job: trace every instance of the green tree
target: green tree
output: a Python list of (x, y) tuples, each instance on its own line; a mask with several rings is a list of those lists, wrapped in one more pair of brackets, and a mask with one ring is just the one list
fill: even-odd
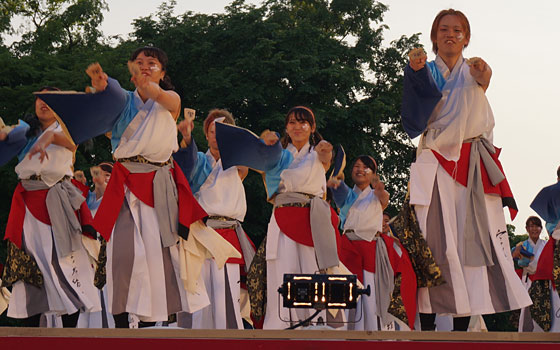
[[(85, 45), (89, 46), (97, 44), (101, 36), (99, 27), (103, 19), (103, 10), (109, 10), (105, 0), (5, 0), (4, 4), (0, 5), (0, 32), (8, 32), (12, 34), (21, 34), (22, 39), (13, 45), (13, 51), (21, 56), (36, 51), (50, 53), (60, 50), (71, 50), (78, 46)], [(21, 16), (25, 22), (18, 28), (10, 28), (10, 19), (15, 16)]]
[[(403, 68), (407, 62), (406, 53), (412, 47), (417, 45), (417, 36), (399, 38), (388, 47), (383, 47), (383, 13), (388, 9), (383, 4), (369, 0), (336, 0), (332, 1), (270, 0), (260, 6), (250, 5), (241, 0), (231, 2), (223, 14), (206, 15), (189, 12), (173, 17), (174, 2), (164, 3), (156, 14), (135, 20), (133, 35), (136, 41), (155, 45), (165, 50), (170, 58), (169, 71), (185, 106), (196, 108), (202, 116), (215, 107), (225, 107), (233, 113), (239, 124), (256, 132), (271, 129), (283, 132), (284, 115), (291, 106), (304, 105), (311, 107), (316, 115), (319, 130), (328, 141), (343, 144), (350, 161), (360, 154), (372, 154), (380, 164), (380, 172), (392, 197), (392, 213), (396, 212), (405, 194), (409, 163), (413, 158), (414, 150), (400, 123), (400, 108)], [(249, 203), (247, 224), (258, 223), (248, 230), (259, 235), (264, 234), (270, 210), (262, 205)], [(251, 187), (246, 186), (249, 198), (264, 198), (264, 194), (253, 196)], [(195, 139), (205, 145), (205, 140), (195, 130)]]

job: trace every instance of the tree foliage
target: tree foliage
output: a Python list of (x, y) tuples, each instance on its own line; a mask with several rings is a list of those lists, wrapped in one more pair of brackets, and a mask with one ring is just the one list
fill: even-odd
[[(32, 92), (45, 85), (57, 86), (62, 89), (82, 90), (88, 83), (84, 70), (90, 62), (99, 61), (109, 75), (118, 79), (125, 88), (132, 88), (125, 63), (135, 47), (147, 45), (158, 46), (167, 52), (170, 59), (168, 71), (185, 107), (196, 108), (198, 116), (194, 136), (201, 149), (206, 143), (201, 128), (203, 118), (211, 108), (226, 108), (234, 114), (238, 124), (258, 133), (266, 129), (283, 132), (285, 113), (294, 105), (307, 105), (315, 111), (319, 130), (325, 139), (344, 146), (349, 163), (361, 154), (373, 155), (379, 164), (379, 171), (392, 197), (390, 212), (395, 215), (405, 194), (409, 165), (414, 156), (414, 148), (400, 125), (400, 107), (403, 69), (407, 61), (406, 52), (418, 43), (418, 36), (402, 37), (387, 46), (383, 45), (385, 5), (372, 0), (268, 0), (258, 6), (235, 0), (222, 13), (209, 15), (190, 12), (174, 15), (175, 1), (163, 2), (157, 13), (134, 19), (131, 37), (111, 47), (101, 34), (99, 27), (107, 6), (105, 0), (4, 0), (0, 6), (0, 33), (10, 33), (10, 18), (23, 15), (26, 25), (20, 28), (21, 40), (8, 47), (0, 41), (0, 114), (10, 125), (25, 112), (32, 112), (33, 100)], [(248, 211), (245, 221), (246, 230), (257, 243), (265, 235), (271, 206), (264, 206), (266, 198), (260, 175), (252, 173), (245, 181), (248, 203)], [(87, 170), (91, 165), (111, 158), (108, 139), (97, 137), (92, 144), (79, 146), (75, 168)], [(4, 231), (13, 191), (16, 181), (12, 163), (0, 168), (0, 175), (5, 180), (0, 187), (0, 231)]]

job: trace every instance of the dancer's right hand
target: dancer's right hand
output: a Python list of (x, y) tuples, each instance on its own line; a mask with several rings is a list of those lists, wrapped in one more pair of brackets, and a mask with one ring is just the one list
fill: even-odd
[(95, 63), (90, 64), (86, 70), (86, 74), (91, 78), (91, 85), (95, 88), (96, 92), (100, 92), (105, 90), (107, 86), (108, 82), (107, 83), (108, 78), (107, 74), (103, 72), (103, 71), (99, 63), (95, 62)]
[(424, 68), (427, 58), (427, 56), (423, 48), (416, 48), (411, 50), (408, 54), (409, 58), (409, 64), (411, 68), (415, 71), (417, 71), (423, 68)]

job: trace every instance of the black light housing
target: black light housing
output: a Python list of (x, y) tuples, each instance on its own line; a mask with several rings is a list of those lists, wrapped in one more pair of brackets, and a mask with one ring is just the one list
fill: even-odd
[(337, 275), (315, 274), (284, 274), (284, 282), (278, 291), (283, 297), (283, 306), (289, 308), (337, 309), (349, 309), (356, 308), (357, 304), (357, 298), (363, 294), (370, 295), (370, 287), (363, 289), (358, 287), (356, 275)]

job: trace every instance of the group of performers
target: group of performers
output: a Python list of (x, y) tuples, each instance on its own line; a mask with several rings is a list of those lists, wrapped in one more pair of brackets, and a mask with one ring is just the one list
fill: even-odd
[[(236, 126), (233, 116), (226, 109), (212, 109), (202, 124), (209, 151), (200, 153), (192, 135), (194, 123), (189, 114), (177, 125), (182, 104), (169, 79), (166, 53), (154, 47), (141, 47), (131, 55), (129, 66), (136, 91), (125, 91), (95, 63), (86, 70), (92, 86), (88, 94), (64, 94), (47, 87), (35, 96), (35, 117), (9, 132), (0, 132), (0, 144), (5, 154), (17, 154), (19, 162), (15, 169), (20, 181), (14, 193), (5, 237), (8, 241), (8, 256), (1, 283), (11, 288), (7, 316), (22, 319), (25, 326), (60, 325), (67, 327), (144, 327), (176, 321), (178, 327), (203, 329), (285, 328), (310, 316), (311, 310), (286, 308), (279, 305), (278, 289), (287, 273), (357, 274), (360, 284), (371, 287), (371, 296), (361, 295), (357, 310), (324, 310), (321, 315), (332, 328), (357, 330), (436, 329), (436, 315), (452, 315), (454, 330), (467, 330), (471, 316), (526, 308), (533, 304), (524, 285), (534, 266), (519, 278), (514, 269), (502, 205), (508, 205), (513, 216), (517, 209), (498, 158), (499, 150), (492, 145), (493, 115), (485, 95), (492, 69), (480, 58), (465, 60), (461, 54), (470, 41), (470, 25), (463, 13), (451, 9), (440, 12), (433, 23), (431, 37), (436, 60), (427, 63), (423, 49), (413, 50), (405, 70), (402, 112), (403, 127), (412, 139), (421, 135), (416, 161), (411, 166), (410, 189), (403, 209), (391, 226), (385, 210), (390, 198), (377, 174), (377, 161), (368, 155), (358, 156), (352, 164), (353, 189), (345, 183), (339, 166), (327, 179), (326, 174), (333, 164), (333, 146), (321, 137), (314, 112), (306, 106), (295, 106), (286, 113), (283, 137), (268, 129), (258, 137)], [(250, 168), (263, 174), (267, 200), (274, 205), (265, 240), (257, 248), (242, 228), (247, 208), (243, 182)], [(79, 181), (83, 174), (73, 173), (74, 153), (79, 143), (104, 133), (111, 139), (113, 160), (92, 167), (93, 191)], [(67, 105), (80, 105), (89, 99), (102, 106), (73, 116)], [(543, 245), (531, 236), (535, 262)], [(558, 303), (555, 283), (548, 284), (549, 296)], [(89, 125), (76, 128), (72, 123), (78, 118)], [(555, 245), (550, 245), (550, 268), (554, 261)], [(522, 248), (512, 250), (517, 259)], [(5, 288), (0, 301), (10, 294)]]

